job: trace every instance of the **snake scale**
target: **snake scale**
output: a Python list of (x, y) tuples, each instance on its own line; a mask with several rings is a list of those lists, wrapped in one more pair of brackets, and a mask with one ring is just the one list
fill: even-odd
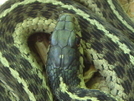
[[(134, 101), (134, 45), (133, 41), (134, 37), (134, 24), (124, 12), (119, 4), (116, 0), (73, 0), (9, 0), (0, 7), (0, 101)], [(68, 68), (60, 68), (52, 67), (56, 65), (55, 62), (50, 61), (52, 57), (59, 59), (64, 60), (63, 57), (68, 57), (66, 53), (65, 55), (59, 53), (55, 54), (51, 53), (52, 44), (50, 48), (50, 53), (48, 56), (48, 60), (47, 67), (51, 66), (52, 69), (47, 68), (47, 73), (45, 73), (45, 68), (39, 57), (28, 47), (27, 41), (30, 35), (40, 32), (46, 35), (45, 33), (52, 33), (55, 28), (61, 21), (59, 17), (63, 13), (63, 19), (69, 17), (67, 21), (62, 20), (65, 23), (71, 22), (71, 28), (75, 28), (74, 25), (79, 26), (81, 31), (81, 36), (79, 36), (72, 34), (73, 38), (72, 39), (68, 38), (67, 42), (73, 46), (74, 53), (75, 54), (71, 53), (73, 57), (77, 60), (81, 59), (81, 62), (84, 58), (85, 63), (90, 63), (94, 65), (97, 71), (102, 76), (105, 81), (105, 84), (108, 88), (108, 92), (102, 91), (104, 90), (94, 89), (80, 88), (81, 84), (80, 79), (83, 77), (79, 77), (78, 71), (83, 75), (77, 67), (80, 63), (75, 61), (74, 66), (69, 67), (67, 63)], [(60, 41), (58, 43), (63, 42), (61, 34), (52, 34), (51, 40), (52, 40), (51, 44), (58, 41), (55, 37), (59, 37)], [(76, 54), (79, 54), (77, 49), (78, 47), (83, 49), (79, 58)], [(81, 64), (81, 68), (87, 68), (87, 65)], [(80, 43), (74, 42), (74, 40), (79, 41), (79, 37), (80, 37)], [(62, 57), (56, 57), (57, 54)], [(71, 47), (69, 50), (73, 52)], [(71, 30), (76, 30), (77, 33), (77, 28)], [(67, 59), (65, 62), (70, 60)], [(63, 38), (65, 38), (64, 34)], [(52, 66), (49, 65), (53, 64)]]

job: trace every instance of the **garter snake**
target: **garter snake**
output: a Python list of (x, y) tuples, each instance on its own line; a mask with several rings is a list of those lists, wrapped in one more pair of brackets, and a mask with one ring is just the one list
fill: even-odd
[[(65, 13), (69, 13), (74, 15), (78, 20), (82, 35), (81, 40), (81, 46), (88, 62), (92, 62), (100, 74), (104, 78), (106, 82), (106, 86), (109, 88), (109, 92), (107, 93), (100, 90), (90, 90), (81, 88), (77, 89), (71, 85), (72, 89), (64, 89), (64, 87), (68, 88), (69, 84), (63, 82), (63, 77), (60, 77), (57, 85), (61, 85), (59, 89), (54, 89), (58, 91), (58, 96), (61, 101), (79, 100), (86, 101), (133, 101), (134, 99), (133, 92), (134, 94), (134, 45), (133, 41), (134, 37), (134, 25), (124, 12), (116, 0), (88, 0), (87, 4), (91, 2), (96, 6), (97, 10), (91, 11), (89, 6), (84, 6), (79, 3), (72, 0), (9, 0), (6, 4), (2, 5), (0, 9), (0, 67), (0, 97), (1, 101), (54, 101), (53, 95), (48, 85), (46, 78), (47, 75), (44, 73), (43, 64), (38, 61), (39, 60), (36, 56), (27, 46), (27, 40), (29, 36), (33, 33), (39, 32), (48, 33), (52, 33), (60, 14)], [(100, 15), (95, 14), (99, 8)], [(73, 71), (75, 76), (76, 72), (77, 71)]]

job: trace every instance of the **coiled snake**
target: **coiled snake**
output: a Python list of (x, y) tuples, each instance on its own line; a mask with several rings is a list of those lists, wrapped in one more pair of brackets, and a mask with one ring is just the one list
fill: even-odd
[[(134, 101), (134, 95), (133, 97), (134, 89), (134, 45), (133, 41), (134, 37), (134, 24), (127, 16), (123, 11), (119, 4), (116, 0), (85, 0), (77, 2), (74, 0), (10, 0), (1, 6), (0, 11), (0, 101), (51, 101), (55, 100), (64, 101)], [(39, 57), (28, 47), (28, 43), (27, 41), (32, 34), (36, 34), (43, 33), (43, 35), (47, 35), (44, 33), (52, 33), (50, 49), (48, 55), (48, 59), (44, 71), (44, 66)], [(97, 73), (104, 79), (105, 85), (108, 88), (108, 92), (103, 89), (93, 89), (83, 88), (84, 81), (83, 80), (83, 68), (86, 69), (89, 63), (94, 65)], [(90, 69), (88, 73), (91, 73)]]

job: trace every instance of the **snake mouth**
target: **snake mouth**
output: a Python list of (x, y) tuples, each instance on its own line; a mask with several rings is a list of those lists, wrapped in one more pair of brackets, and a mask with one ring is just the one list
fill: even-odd
[(50, 34), (49, 33), (35, 32), (37, 33), (33, 33), (33, 34), (29, 36), (27, 43), (28, 43), (28, 46), (30, 49), (32, 51), (38, 56), (44, 65), (46, 64), (47, 54), (49, 47), (49, 42), (50, 44), (49, 38), (50, 40)]

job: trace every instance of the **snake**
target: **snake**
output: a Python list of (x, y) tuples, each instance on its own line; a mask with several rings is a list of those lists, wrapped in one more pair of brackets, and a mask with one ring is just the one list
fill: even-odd
[[(134, 101), (134, 40), (134, 24), (124, 11), (120, 5), (118, 1), (114, 0), (9, 0), (0, 7), (0, 101)], [(44, 35), (48, 42), (50, 37), (50, 45), (48, 49), (46, 65), (43, 64), (38, 54), (31, 49), (28, 43), (29, 41), (29, 37), (36, 34), (40, 34), (40, 33)], [(90, 78), (89, 76), (92, 72), (90, 65), (94, 65), (95, 70), (104, 80), (104, 85), (102, 85), (107, 87), (108, 91), (106, 91), (102, 88), (97, 88), (95, 89), (86, 87), (84, 79), (84, 75), (84, 70), (88, 71), (85, 77)], [(96, 79), (92, 78), (92, 82)], [(47, 35), (50, 36), (48, 39)], [(91, 83), (90, 79), (88, 82)]]

